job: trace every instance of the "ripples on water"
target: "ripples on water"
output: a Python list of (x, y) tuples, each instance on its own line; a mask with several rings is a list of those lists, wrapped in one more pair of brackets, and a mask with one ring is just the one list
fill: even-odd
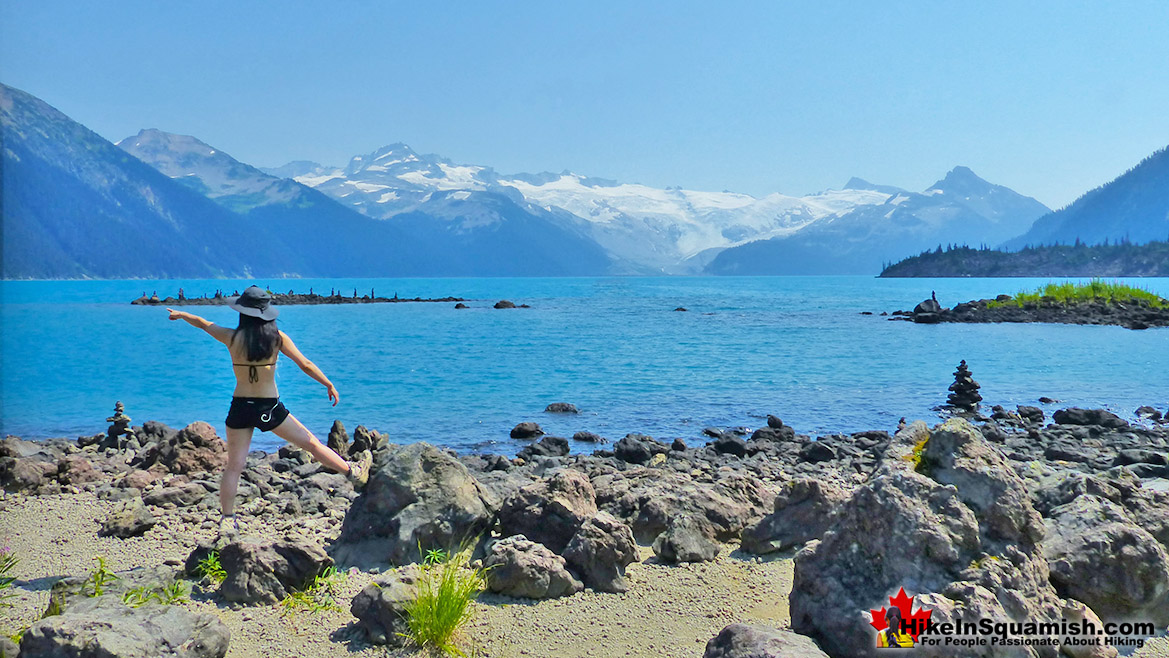
[[(1048, 280), (978, 279), (884, 280), (864, 277), (660, 278), (333, 280), (257, 281), (278, 290), (376, 289), (382, 294), (467, 297), (472, 309), (455, 311), (452, 304), (401, 304), (283, 307), (279, 324), (339, 387), (343, 404), (330, 408), (323, 388), (282, 358), (277, 381), (289, 409), (323, 438), (334, 418), (380, 430), (397, 442), (427, 440), (457, 448), (515, 452), (507, 431), (520, 420), (536, 420), (552, 435), (590, 430), (614, 440), (631, 431), (701, 443), (704, 426), (760, 426), (769, 412), (806, 434), (895, 428), (899, 418), (935, 420), (958, 360), (967, 359), (987, 404), (1033, 404), (1044, 394), (1064, 401), (1058, 406), (1105, 406), (1127, 417), (1142, 403), (1165, 409), (1169, 396), (1169, 329), (1131, 331), (1122, 328), (1027, 324), (921, 326), (858, 313), (910, 309), (934, 290), (945, 305), (1036, 286)], [(102, 432), (115, 400), (122, 400), (135, 424), (155, 419), (176, 427), (201, 418), (221, 429), (233, 385), (226, 349), (183, 322), (169, 323), (162, 308), (131, 307), (128, 302), (146, 290), (173, 295), (181, 285), (189, 294), (245, 288), (251, 281), (198, 281), (4, 282), (0, 309), (3, 400), (0, 432), (35, 438)], [(232, 327), (238, 316), (225, 306), (187, 309)], [(544, 405), (555, 400), (576, 403), (580, 416), (543, 415)], [(1169, 279), (1144, 279), (1131, 282), (1169, 297)], [(531, 309), (493, 310), (491, 304), (502, 298), (533, 305)], [(253, 447), (270, 450), (281, 443), (274, 435), (257, 433)]]

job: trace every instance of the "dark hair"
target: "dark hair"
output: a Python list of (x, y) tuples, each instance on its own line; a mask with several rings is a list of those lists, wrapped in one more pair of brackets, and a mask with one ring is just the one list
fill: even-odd
[(248, 315), (240, 314), (239, 324), (232, 336), (232, 345), (236, 338), (242, 336), (249, 361), (262, 361), (275, 354), (282, 344), (282, 339), (275, 320), (266, 320)]
[(903, 622), (901, 610), (895, 606), (891, 606), (886, 610), (885, 619), (888, 624), (886, 633), (887, 643), (890, 647), (894, 647), (898, 646), (896, 636), (902, 632), (902, 626)]

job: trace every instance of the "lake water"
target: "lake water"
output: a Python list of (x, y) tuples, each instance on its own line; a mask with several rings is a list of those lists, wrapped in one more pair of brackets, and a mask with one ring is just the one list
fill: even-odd
[[(769, 412), (808, 435), (895, 428), (899, 418), (935, 420), (958, 360), (967, 359), (987, 404), (1034, 404), (1040, 395), (1061, 399), (1061, 406), (1103, 406), (1131, 419), (1134, 408), (1148, 403), (1164, 410), (1169, 402), (1169, 331), (1062, 325), (916, 325), (858, 313), (908, 309), (934, 291), (945, 305), (1046, 284), (1047, 279), (878, 279), (870, 277), (663, 278), (286, 280), (256, 281), (275, 290), (375, 289), (378, 295), (469, 298), (469, 311), (438, 303), (283, 307), (279, 324), (337, 385), (343, 402), (331, 408), (323, 388), (283, 358), (276, 382), (289, 409), (323, 439), (334, 419), (387, 432), (394, 442), (425, 440), (453, 447), (512, 453), (520, 446), (507, 435), (517, 421), (538, 421), (548, 433), (564, 436), (586, 429), (614, 440), (632, 431), (700, 443), (704, 426), (761, 426)], [(169, 322), (163, 309), (131, 306), (128, 301), (156, 289), (160, 296), (242, 289), (252, 281), (155, 281), (4, 282), (0, 285), (1, 433), (33, 438), (103, 432), (116, 400), (122, 400), (135, 425), (153, 419), (178, 427), (198, 419), (211, 422), (221, 433), (234, 382), (226, 349), (184, 322)], [(230, 327), (239, 316), (224, 306), (186, 309)], [(544, 405), (560, 400), (578, 405), (578, 417), (543, 414)], [(1169, 297), (1169, 279), (1141, 279), (1130, 282)], [(273, 435), (257, 433), (252, 446), (270, 451), (282, 443)], [(494, 311), (492, 303), (504, 298), (533, 308)]]

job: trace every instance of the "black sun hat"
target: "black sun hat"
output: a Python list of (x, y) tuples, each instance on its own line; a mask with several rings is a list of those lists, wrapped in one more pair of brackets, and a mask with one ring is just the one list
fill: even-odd
[(262, 319), (268, 321), (274, 320), (278, 315), (279, 311), (272, 304), (272, 299), (268, 292), (257, 286), (249, 286), (240, 296), (233, 298), (228, 298), (228, 305), (242, 314)]

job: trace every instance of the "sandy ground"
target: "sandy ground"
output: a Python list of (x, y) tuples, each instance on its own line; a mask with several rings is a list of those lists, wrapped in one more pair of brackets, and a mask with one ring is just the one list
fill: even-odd
[[(648, 547), (642, 547), (642, 561), (628, 567), (629, 592), (619, 595), (587, 592), (565, 599), (536, 602), (487, 594), (482, 596), (463, 640), (469, 655), (490, 658), (521, 656), (569, 658), (645, 657), (700, 657), (708, 640), (731, 622), (758, 622), (782, 628), (789, 626), (788, 595), (792, 587), (793, 565), (790, 553), (766, 560), (740, 555), (730, 545), (713, 563), (670, 566), (657, 563)], [(199, 540), (213, 537), (214, 524), (184, 520), (177, 512), (161, 517), (161, 523), (141, 537), (124, 540), (97, 536), (98, 523), (114, 505), (85, 493), (35, 497), (7, 495), (0, 499), (0, 544), (12, 547), (21, 559), (17, 569), (19, 595), (10, 609), (0, 609), (0, 630), (7, 634), (36, 621), (47, 606), (50, 586), (59, 576), (85, 574), (92, 570), (95, 557), (102, 556), (111, 570), (157, 565), (167, 560), (183, 560)], [(375, 577), (369, 573), (353, 572), (346, 577), (340, 596), (343, 610), (282, 616), (279, 606), (233, 607), (197, 592), (185, 608), (217, 614), (232, 632), (228, 658), (414, 656), (413, 651), (386, 652), (384, 648), (369, 645), (353, 626), (347, 602)], [(1169, 638), (1157, 638), (1133, 655), (1143, 658), (1169, 658)], [(280, 532), (255, 518), (242, 517), (244, 534), (275, 537)]]
[[(622, 594), (582, 593), (566, 599), (534, 602), (484, 594), (463, 640), (470, 654), (491, 658), (517, 656), (602, 657), (701, 656), (706, 642), (728, 624), (747, 620), (785, 628), (789, 621), (787, 597), (793, 579), (790, 555), (764, 560), (742, 556), (727, 548), (714, 563), (673, 566), (658, 564), (648, 548), (642, 547), (642, 561), (628, 567), (629, 592)], [(3, 610), (0, 630), (7, 634), (36, 621), (47, 606), (50, 586), (61, 575), (84, 575), (93, 569), (95, 557), (102, 556), (111, 570), (157, 565), (167, 560), (183, 560), (198, 541), (215, 535), (213, 524), (187, 521), (172, 512), (142, 537), (124, 540), (97, 536), (98, 523), (114, 505), (85, 493), (36, 497), (9, 495), (0, 500), (0, 543), (14, 548), (21, 560), (17, 568), (19, 597), (11, 600), (15, 607)], [(199, 593), (184, 607), (218, 615), (231, 631), (230, 658), (272, 658), (280, 656), (386, 656), (385, 649), (368, 645), (353, 626), (347, 602), (375, 577), (369, 573), (355, 572), (347, 576), (340, 594), (343, 611), (283, 615), (277, 606), (234, 608)], [(242, 516), (244, 534), (275, 537), (279, 532), (256, 519)], [(402, 650), (391, 655), (410, 656), (415, 653)]]

